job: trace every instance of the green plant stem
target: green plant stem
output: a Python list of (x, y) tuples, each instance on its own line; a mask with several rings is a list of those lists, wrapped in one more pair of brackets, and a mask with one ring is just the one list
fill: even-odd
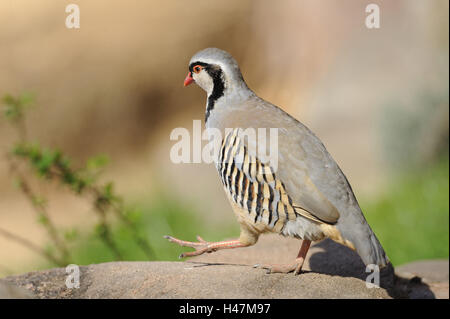
[(19, 186), (22, 192), (26, 197), (29, 201), (37, 214), (45, 219), (45, 223), (43, 224), (53, 242), (62, 255), (62, 259), (66, 265), (70, 263), (70, 254), (68, 249), (63, 240), (61, 239), (56, 227), (51, 220), (48, 213), (45, 208), (42, 204), (37, 204), (35, 200), (36, 197), (31, 188), (24, 177), (20, 174), (16, 166), (12, 160), (8, 157), (10, 161), (10, 165), (11, 171), (15, 172), (16, 175), (19, 180)]
[(154, 251), (151, 247), (146, 239), (141, 237), (139, 234), (135, 224), (128, 218), (123, 213), (124, 210), (123, 207), (117, 207), (116, 205), (112, 204), (112, 206), (113, 210), (118, 217), (131, 229), (131, 233), (134, 239), (138, 245), (144, 253), (149, 260), (150, 260), (154, 259), (155, 255)]
[[(85, 190), (93, 195), (94, 199), (94, 205), (96, 208), (96, 212), (104, 219), (109, 205), (116, 215), (131, 231), (131, 233), (135, 241), (149, 260), (153, 260), (156, 255), (146, 239), (140, 236), (134, 223), (124, 215), (124, 209), (122, 204), (117, 205), (109, 199), (105, 197), (98, 186), (89, 185), (85, 186)], [(100, 224), (108, 230), (103, 239), (107, 245), (111, 248), (116, 256), (121, 256), (118, 252), (118, 250), (114, 243), (108, 234), (110, 233), (107, 223), (105, 221)], [(73, 172), (67, 172), (67, 169), (59, 165), (55, 166), (62, 172), (51, 171), (51, 174), (62, 180), (65, 173), (73, 174)]]
[(113, 253), (115, 257), (116, 260), (123, 260), (123, 258), (117, 246), (113, 240), (112, 238), (110, 229), (106, 219), (106, 212), (101, 210), (103, 209), (101, 208), (97, 208), (97, 209), (100, 214), (101, 218), (100, 227), (100, 231), (99, 235), (100, 237)]

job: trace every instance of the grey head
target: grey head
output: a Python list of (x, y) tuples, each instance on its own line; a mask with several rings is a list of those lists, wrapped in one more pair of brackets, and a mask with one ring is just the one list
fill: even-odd
[(186, 86), (194, 82), (207, 92), (207, 103), (205, 121), (207, 121), (209, 115), (213, 110), (218, 101), (223, 99), (230, 101), (248, 98), (252, 93), (248, 88), (243, 78), (236, 60), (228, 52), (215, 48), (207, 48), (196, 53), (191, 59), (189, 63), (189, 73), (185, 80), (184, 85)]

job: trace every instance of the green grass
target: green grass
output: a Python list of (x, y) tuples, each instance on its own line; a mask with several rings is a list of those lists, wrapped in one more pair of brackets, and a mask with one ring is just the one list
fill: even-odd
[(426, 169), (420, 169), (397, 178), (386, 188), (381, 196), (373, 200), (361, 200), (361, 205), (367, 219), (377, 235), (393, 264), (398, 265), (416, 260), (438, 258), (448, 258), (449, 254), (449, 166), (448, 157), (436, 164)]

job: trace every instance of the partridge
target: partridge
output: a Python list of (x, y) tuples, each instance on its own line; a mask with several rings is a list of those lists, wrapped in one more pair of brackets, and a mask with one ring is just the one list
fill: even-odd
[[(195, 251), (183, 253), (180, 258), (194, 256), (219, 250), (251, 246), (255, 244), (262, 233), (273, 233), (301, 239), (302, 243), (297, 258), (290, 264), (260, 265), (269, 272), (300, 273), (311, 242), (329, 238), (356, 251), (366, 265), (375, 264), (381, 268), (387, 265), (389, 261), (380, 243), (365, 218), (346, 177), (318, 138), (307, 127), (278, 107), (257, 96), (246, 84), (236, 61), (228, 52), (215, 48), (207, 48), (195, 54), (191, 59), (189, 65), (189, 72), (184, 82), (185, 87), (194, 82), (207, 92), (205, 122), (206, 128), (218, 129), (222, 134), (220, 149), (217, 153), (216, 166), (225, 191), (240, 225), (240, 235), (239, 239), (217, 242), (208, 242), (199, 237), (197, 242), (183, 241), (170, 236), (165, 236), (169, 241), (183, 246), (195, 248)], [(244, 136), (243, 132), (250, 128), (254, 130), (276, 128), (278, 133), (277, 168), (257, 151), (258, 143)]]

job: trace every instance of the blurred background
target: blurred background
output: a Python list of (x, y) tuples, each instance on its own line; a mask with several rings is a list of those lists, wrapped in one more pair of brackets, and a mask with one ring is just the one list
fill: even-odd
[[(155, 260), (174, 260), (182, 250), (166, 242), (161, 235), (170, 234), (191, 241), (197, 233), (209, 241), (238, 236), (239, 228), (212, 164), (172, 164), (168, 154), (174, 142), (168, 138), (175, 127), (185, 127), (192, 131), (192, 119), (204, 119), (205, 93), (197, 87), (182, 88), (189, 60), (194, 53), (206, 47), (218, 47), (231, 53), (239, 63), (247, 83), (259, 96), (281, 107), (312, 129), (324, 143), (348, 178), (368, 220), (395, 266), (418, 259), (449, 258), (449, 173), (448, 169), (449, 103), (448, 0), (376, 1), (381, 11), (380, 29), (368, 29), (365, 25), (367, 1), (352, 0), (336, 1), (293, 0), (289, 1), (187, 1), (41, 0), (2, 0), (0, 4), (0, 96), (30, 92), (34, 95), (33, 107), (27, 113), (25, 122), (30, 140), (65, 153), (76, 167), (95, 154), (104, 154), (110, 159), (100, 181), (113, 181), (115, 189), (138, 212), (137, 225), (152, 247)], [(47, 199), (47, 213), (59, 230), (73, 229), (77, 238), (70, 244), (74, 263), (85, 264), (114, 260), (114, 256), (91, 231), (97, 222), (91, 203), (53, 182), (29, 174), (34, 191)], [(14, 178), (5, 155), (17, 139), (17, 130), (2, 118), (0, 124), (0, 228), (51, 251), (52, 242), (24, 195), (14, 184)], [(56, 266), (16, 240), (0, 235), (0, 276)], [(146, 260), (133, 241), (128, 229), (112, 221), (112, 234), (126, 260)], [(80, 6), (81, 29), (67, 29), (65, 8), (70, 2)]]

